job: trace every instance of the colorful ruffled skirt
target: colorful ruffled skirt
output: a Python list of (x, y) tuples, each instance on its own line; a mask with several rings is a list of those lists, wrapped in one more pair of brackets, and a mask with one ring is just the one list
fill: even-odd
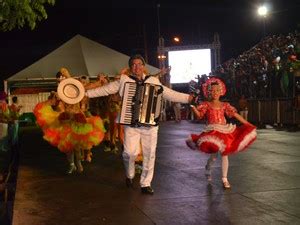
[[(33, 112), (36, 118), (37, 123), (43, 131), (43, 138), (47, 141), (52, 145), (56, 147), (61, 151), (65, 153), (71, 152), (76, 149), (81, 150), (86, 150), (90, 149), (94, 146), (100, 144), (104, 137), (106, 131), (105, 130), (102, 120), (99, 116), (90, 116), (85, 118), (84, 122), (76, 119), (76, 114), (72, 115), (70, 114), (67, 118), (63, 119), (60, 113), (53, 110), (51, 105), (47, 101), (45, 102), (38, 103), (35, 107)], [(83, 117), (85, 115), (79, 114)]]
[(204, 130), (204, 131), (199, 134), (191, 134), (187, 142), (188, 146), (191, 147), (191, 143), (188, 143), (190, 140), (195, 148), (199, 150), (206, 153), (215, 153), (219, 152), (223, 155), (233, 154), (244, 150), (255, 140), (257, 135), (256, 131), (256, 127), (251, 125), (245, 124), (238, 126), (230, 124), (223, 125), (219, 124), (209, 124)]

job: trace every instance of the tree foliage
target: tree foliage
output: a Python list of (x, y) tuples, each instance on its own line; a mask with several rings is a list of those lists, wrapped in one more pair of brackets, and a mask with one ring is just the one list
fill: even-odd
[(0, 0), (0, 31), (10, 31), (15, 28), (22, 29), (26, 23), (33, 30), (36, 26), (37, 22), (41, 21), (43, 19), (47, 19), (47, 14), (45, 8), (45, 4), (54, 5), (56, 0)]

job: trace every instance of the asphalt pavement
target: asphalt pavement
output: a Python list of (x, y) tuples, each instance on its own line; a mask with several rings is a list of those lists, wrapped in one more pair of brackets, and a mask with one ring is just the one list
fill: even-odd
[(67, 165), (65, 155), (44, 141), (40, 129), (31, 127), (23, 128), (20, 139), (20, 153), (16, 192), (13, 206), (12, 225), (143, 225), (162, 224), (166, 225), (231, 224), (251, 225), (256, 224), (300, 224), (300, 132), (277, 131), (271, 128), (258, 130), (258, 138), (247, 151), (229, 157), (230, 168), (228, 178), (232, 186), (231, 190), (224, 190), (221, 181), (220, 157), (213, 167), (213, 181), (209, 184), (204, 175), (206, 161), (209, 155), (190, 150), (185, 145), (185, 140), (189, 133), (200, 132), (203, 128), (202, 124), (185, 121), (179, 123), (169, 121), (161, 123), (159, 133), (155, 172), (152, 186), (155, 191), (154, 196), (141, 194), (138, 174), (134, 181), (134, 189), (128, 189), (125, 184), (125, 178), (121, 155), (104, 152), (101, 145), (93, 149), (94, 156), (91, 163), (84, 162), (85, 171), (81, 174), (65, 175)]

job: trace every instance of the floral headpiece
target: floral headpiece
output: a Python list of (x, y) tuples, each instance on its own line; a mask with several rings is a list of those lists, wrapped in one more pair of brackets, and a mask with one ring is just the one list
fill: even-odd
[(217, 78), (214, 77), (209, 79), (202, 85), (202, 90), (205, 97), (205, 98), (209, 98), (209, 97), (211, 90), (212, 83), (217, 83), (220, 88), (220, 94), (221, 96), (225, 95), (226, 91), (226, 87), (224, 83), (224, 82)]

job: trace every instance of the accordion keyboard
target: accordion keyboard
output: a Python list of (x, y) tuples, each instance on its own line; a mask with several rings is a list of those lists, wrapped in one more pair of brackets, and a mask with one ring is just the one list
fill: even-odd
[(158, 122), (161, 110), (162, 95), (163, 89), (160, 85), (157, 85), (145, 83), (139, 85), (133, 82), (127, 82), (124, 86), (121, 111), (120, 114), (120, 124), (133, 125), (154, 126), (158, 124)]
[(123, 96), (122, 105), (120, 116), (120, 123), (125, 124), (131, 124), (132, 119), (133, 115), (133, 108), (134, 100), (136, 92), (136, 87), (137, 89), (136, 83), (126, 83), (126, 84), (124, 87), (124, 92)]

